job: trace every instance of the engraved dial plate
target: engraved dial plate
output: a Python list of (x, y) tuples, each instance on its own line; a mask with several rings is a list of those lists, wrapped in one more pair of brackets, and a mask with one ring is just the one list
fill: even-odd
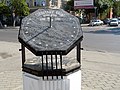
[(68, 13), (61, 9), (40, 9), (38, 10), (26, 17), (22, 20), (22, 23), (19, 35), (19, 39), (20, 37), (25, 43), (29, 44), (29, 45), (37, 50), (42, 51), (44, 51), (49, 50), (47, 51), (56, 50), (66, 50), (79, 39), (82, 35), (82, 33), (79, 21), (76, 17)]

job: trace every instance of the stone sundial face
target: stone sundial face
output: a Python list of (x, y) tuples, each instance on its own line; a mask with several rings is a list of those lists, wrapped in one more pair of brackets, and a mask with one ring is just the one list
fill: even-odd
[(29, 45), (37, 50), (43, 51), (49, 50), (47, 51), (56, 50), (66, 50), (82, 36), (82, 33), (81, 28), (79, 22), (77, 18), (64, 11), (60, 9), (40, 9), (38, 10), (26, 17), (22, 20), (22, 23), (19, 35), (19, 39), (20, 37), (25, 43), (29, 44)]

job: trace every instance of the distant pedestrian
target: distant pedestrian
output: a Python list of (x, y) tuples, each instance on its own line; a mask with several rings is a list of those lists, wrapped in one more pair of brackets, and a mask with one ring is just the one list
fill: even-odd
[(0, 28), (3, 28), (3, 26), (0, 20)]
[(15, 27), (16, 17), (15, 18), (15, 13), (14, 12), (12, 13), (13, 19), (13, 27)]

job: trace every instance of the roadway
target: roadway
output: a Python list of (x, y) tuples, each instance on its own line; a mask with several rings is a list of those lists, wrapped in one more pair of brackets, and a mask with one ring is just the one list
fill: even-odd
[[(110, 53), (102, 52), (104, 51), (114, 52), (118, 52), (120, 51), (120, 47), (118, 45), (120, 44), (120, 40), (119, 27), (112, 27), (99, 26), (95, 27), (82, 27), (84, 33), (84, 39), (82, 42), (82, 46), (85, 50), (82, 51), (82, 69), (81, 67), (82, 73), (82, 90), (120, 90), (120, 54)], [(0, 29), (0, 53), (0, 64), (1, 62), (0, 71), (0, 89), (3, 90), (22, 90), (23, 84), (21, 65), (21, 60), (20, 53), (18, 50), (20, 46), (17, 39), (18, 33), (18, 29)], [(93, 50), (102, 51), (100, 52), (92, 51)], [(11, 43), (11, 42), (15, 42), (16, 43)], [(92, 50), (90, 51), (87, 50)]]
[[(116, 27), (109, 27), (104, 25), (102, 26), (97, 26), (93, 27), (87, 26), (82, 26), (83, 34), (84, 37), (82, 43), (82, 47), (86, 50), (95, 50), (104, 52), (108, 51), (106, 52), (120, 53), (120, 26)], [(16, 42), (17, 44), (18, 40), (18, 38), (17, 40), (19, 30), (17, 29), (0, 29), (0, 41), (12, 42)]]
[(13, 42), (18, 42), (17, 38), (18, 36), (19, 29), (17, 28), (13, 28), (15, 29), (0, 29), (0, 41)]
[(110, 27), (103, 25), (104, 26), (89, 27), (82, 27), (82, 29), (84, 33), (83, 32), (84, 36), (84, 39), (82, 43), (82, 47), (87, 50), (95, 50), (103, 52), (104, 52), (108, 51), (106, 52), (120, 53), (120, 26), (116, 27)]

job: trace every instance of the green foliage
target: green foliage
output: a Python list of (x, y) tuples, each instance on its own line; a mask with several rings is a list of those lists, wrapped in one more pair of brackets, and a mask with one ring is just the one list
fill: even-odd
[(28, 15), (30, 10), (29, 9), (25, 1), (26, 0), (10, 0), (10, 4), (7, 6), (5, 3), (6, 0), (1, 0), (0, 5), (0, 14), (8, 14), (9, 13), (10, 14), (14, 12), (16, 16), (17, 15), (20, 16), (24, 16)]
[(119, 17), (120, 15), (120, 1), (116, 1), (118, 2), (114, 2), (113, 7), (113, 11), (114, 17)]
[(70, 0), (70, 2), (69, 0), (65, 6), (65, 10), (67, 11), (70, 10), (68, 11), (73, 11), (74, 9), (74, 0)]
[(107, 9), (111, 8), (113, 5), (113, 0), (95, 0), (95, 6), (97, 7), (98, 11), (98, 13), (105, 13)]
[[(25, 0), (10, 0), (10, 1), (9, 5), (6, 5), (6, 0), (0, 0), (0, 20), (1, 20), (3, 24), (7, 24), (10, 25), (14, 23), (12, 22), (14, 22), (16, 17), (24, 16), (28, 15), (30, 10), (29, 9), (27, 5)], [(15, 18), (13, 17), (13, 13), (15, 13)], [(14, 25), (15, 27), (15, 22)]]
[(0, 4), (0, 14), (3, 14), (7, 16), (9, 15), (10, 11), (9, 7), (2, 2)]
[(4, 3), (0, 3), (0, 15), (2, 13), (4, 8), (5, 8), (5, 4)]
[(113, 0), (96, 0), (95, 2), (95, 6), (97, 6), (101, 8), (105, 5), (108, 7), (111, 7), (113, 4)]
[(120, 1), (108, 0), (96, 0), (95, 5), (98, 9), (98, 13), (102, 14), (101, 15), (105, 14), (104, 15), (108, 13), (110, 8), (113, 8), (113, 16), (115, 17), (120, 16)]
[(74, 9), (74, 0), (71, 0), (67, 2), (67, 4), (70, 10), (73, 11)]
[(0, 3), (3, 3), (4, 5), (5, 1), (6, 0), (0, 0)]
[(15, 15), (21, 16), (25, 16), (29, 14), (29, 9), (25, 1), (26, 0), (11, 0), (10, 5), (11, 10), (15, 13)]

